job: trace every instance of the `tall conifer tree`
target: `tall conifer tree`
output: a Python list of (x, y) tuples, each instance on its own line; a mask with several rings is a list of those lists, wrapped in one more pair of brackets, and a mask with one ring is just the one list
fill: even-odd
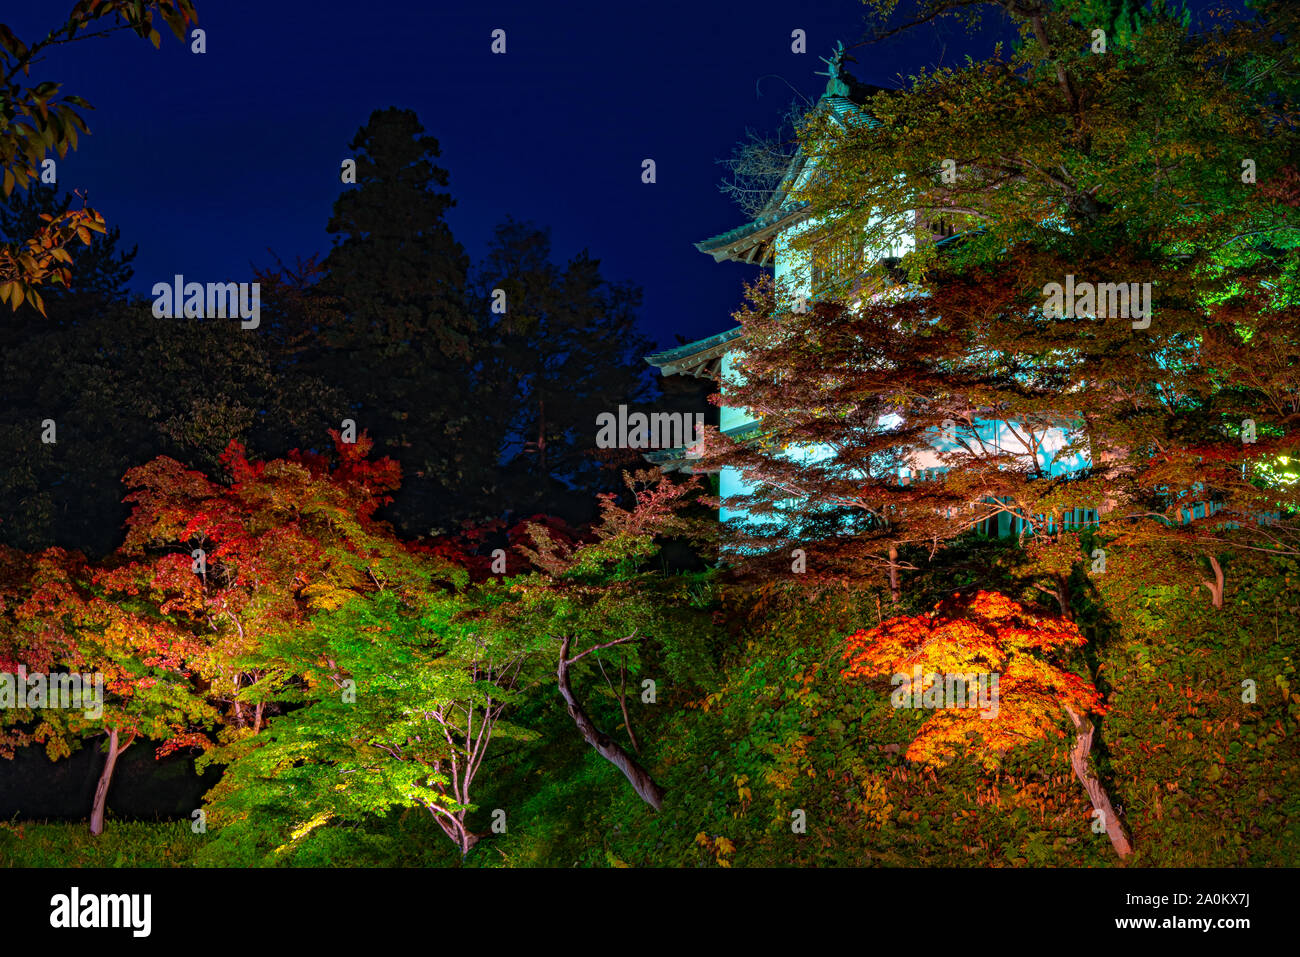
[(626, 404), (644, 403), (651, 395), (643, 359), (651, 344), (635, 330), (635, 313), (640, 303), (640, 289), (602, 276), (599, 261), (583, 251), (562, 266), (553, 261), (549, 232), (532, 225), (509, 220), (498, 227), (475, 281), (476, 312), (490, 321), (486, 337), (491, 344), (482, 368), (483, 407), (497, 418), (493, 433), (501, 437), (501, 502), (519, 515), (556, 511), (575, 521), (591, 518), (592, 492), (619, 488), (618, 467), (640, 464), (639, 455), (596, 450), (596, 416)]
[(345, 185), (327, 227), (336, 242), (323, 263), (327, 273), (320, 290), (339, 305), (323, 334), (324, 348), (317, 353), (318, 371), (342, 393), (346, 406), (335, 411), (371, 433), (382, 453), (399, 459), (405, 474), (403, 490), (394, 506), (397, 522), (415, 533), (448, 526), (464, 515), (469, 495), (480, 493), (484, 472), (491, 467), (492, 445), (473, 397), (472, 380), (474, 322), (463, 301), (469, 259), (444, 220), (454, 201), (444, 190), (449, 174), (436, 164), (440, 148), (412, 111), (392, 108), (374, 112), (350, 143), (356, 165), (356, 185)]

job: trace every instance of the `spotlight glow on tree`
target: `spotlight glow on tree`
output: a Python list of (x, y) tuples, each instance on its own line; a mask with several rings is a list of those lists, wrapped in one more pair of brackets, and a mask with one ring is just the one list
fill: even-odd
[(1064, 737), (1061, 718), (1068, 717), (1077, 734), (1070, 760), (1118, 854), (1126, 858), (1132, 850), (1097, 776), (1086, 768), (1094, 730), (1088, 715), (1105, 713), (1102, 698), (1092, 683), (1067, 670), (1053, 660), (1056, 655), (1087, 643), (1075, 623), (1065, 618), (1038, 616), (1000, 593), (981, 591), (966, 603), (955, 596), (950, 608), (939, 606), (929, 615), (895, 617), (849, 636), (844, 656), (848, 663), (841, 675), (847, 679), (886, 677), (897, 674), (953, 675), (988, 674), (998, 676), (998, 707), (991, 713), (972, 708), (938, 708), (926, 719), (905, 754), (909, 760), (939, 768), (957, 759), (965, 746), (988, 768), (996, 767), (1011, 748), (1051, 736)]

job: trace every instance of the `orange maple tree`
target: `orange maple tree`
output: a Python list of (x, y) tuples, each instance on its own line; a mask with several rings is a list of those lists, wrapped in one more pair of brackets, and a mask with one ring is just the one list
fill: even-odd
[(42, 743), (51, 760), (70, 755), (79, 740), (105, 737), (106, 758), (94, 794), (90, 818), (91, 834), (102, 833), (108, 792), (119, 757), (137, 740), (157, 741), (159, 758), (183, 748), (208, 746), (205, 730), (220, 720), (195, 685), (193, 665), (201, 656), (205, 640), (193, 617), (182, 612), (193, 577), (178, 556), (164, 556), (156, 569), (135, 564), (96, 568), (78, 553), (52, 548), (32, 557), (5, 549), (0, 597), (0, 672), (17, 672), (20, 665), (31, 675), (92, 677), (102, 683), (102, 695), (94, 708), (84, 697), (70, 708), (42, 699), (40, 705), (0, 709), (0, 756), (12, 757), (16, 747)]
[[(329, 430), (334, 443), (333, 456), (293, 450), (284, 458), (266, 462), (251, 459), (242, 445), (232, 440), (221, 460), (230, 481), (216, 481), (165, 456), (127, 473), (132, 511), (121, 553), (162, 571), (158, 551), (189, 571), (186, 610), (208, 622), (207, 655), (200, 668), (209, 684), (208, 696), (227, 712), (227, 737), (259, 732), (263, 725), (267, 701), (275, 689), (259, 686), (267, 675), (248, 660), (273, 635), (302, 627), (313, 611), (338, 605), (373, 581), (372, 565), (385, 553), (403, 550), (374, 516), (400, 482), (400, 466), (390, 458), (369, 459), (373, 443), (364, 431), (355, 443), (344, 442), (337, 430)], [(191, 572), (191, 556), (202, 555), (201, 575)]]
[(920, 695), (914, 677), (919, 668), (923, 682), (944, 680), (948, 676), (996, 676), (996, 708), (938, 707), (927, 717), (905, 754), (909, 760), (936, 767), (948, 764), (966, 747), (992, 769), (1011, 748), (1048, 737), (1064, 737), (1062, 717), (1068, 718), (1077, 735), (1071, 754), (1072, 768), (1088, 792), (1096, 814), (1122, 858), (1132, 851), (1098, 777), (1087, 768), (1095, 728), (1087, 716), (1104, 714), (1105, 706), (1094, 684), (1057, 664), (1056, 655), (1087, 643), (1076, 624), (1066, 618), (1038, 615), (1000, 593), (981, 591), (966, 602), (958, 595), (925, 615), (894, 617), (874, 628), (853, 633), (847, 639), (842, 677), (850, 679), (902, 676), (902, 690)]
[[(51, 759), (69, 755), (78, 739), (107, 736), (106, 759), (95, 793), (90, 820), (92, 834), (103, 830), (107, 796), (119, 756), (136, 741), (159, 741), (158, 756), (257, 734), (263, 728), (268, 705), (274, 714), (281, 688), (267, 676), (265, 646), (279, 635), (303, 627), (314, 610), (336, 607), (358, 591), (380, 586), (373, 569), (387, 556), (385, 586), (404, 569), (405, 549), (374, 516), (400, 481), (400, 467), (390, 459), (369, 460), (372, 441), (363, 433), (355, 443), (345, 443), (334, 431), (334, 456), (296, 451), (271, 462), (254, 461), (233, 441), (222, 458), (229, 481), (214, 480), (163, 456), (126, 474), (133, 508), (123, 546), (99, 564), (57, 548), (33, 556), (0, 548), (0, 672), (83, 673), (103, 678), (103, 713), (91, 715), (72, 709), (0, 708), (0, 757), (11, 757), (17, 747), (43, 743)], [(308, 662), (336, 673), (333, 661)]]

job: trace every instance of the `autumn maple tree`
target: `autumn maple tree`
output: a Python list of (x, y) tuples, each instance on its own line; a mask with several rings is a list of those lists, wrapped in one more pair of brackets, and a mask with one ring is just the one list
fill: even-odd
[[(540, 522), (528, 525), (531, 544), (517, 548), (537, 570), (511, 582), (512, 602), (501, 605), (494, 616), (511, 630), (543, 634), (551, 644), (558, 689), (568, 713), (582, 739), (623, 774), (637, 795), (657, 811), (662, 807), (664, 791), (641, 761), (627, 706), (626, 674), (639, 670), (638, 641), (664, 627), (663, 609), (655, 598), (653, 575), (644, 565), (660, 551), (657, 536), (695, 535), (695, 525), (681, 510), (698, 494), (694, 481), (677, 484), (651, 469), (623, 476), (633, 499), (631, 508), (621, 508), (612, 493), (601, 496), (601, 517), (585, 541), (566, 543)], [(617, 696), (631, 751), (595, 723), (579, 689), (578, 679), (596, 669), (609, 681), (602, 658), (610, 658), (610, 668), (622, 676)]]
[[(971, 530), (1031, 536), (1097, 522), (1122, 541), (1174, 537), (1214, 567), (1220, 552), (1246, 548), (1290, 554), (1300, 516), (1296, 484), (1281, 474), (1296, 453), (1294, 273), (1300, 249), (1295, 183), (1295, 11), (1286, 4), (1260, 2), (1259, 16), (1189, 31), (1182, 17), (1156, 3), (1120, 28), (1099, 5), (1071, 0), (882, 2), (867, 3), (869, 13), (899, 18), (881, 36), (982, 7), (1009, 16), (1017, 43), (961, 65), (920, 72), (901, 89), (872, 94), (861, 106), (862, 122), (844, 122), (835, 110), (811, 110), (798, 138), (806, 162), (819, 173), (792, 184), (785, 210), (801, 210), (806, 222), (790, 238), (791, 262), (806, 260), (812, 275), (758, 287), (736, 317), (745, 332), (719, 403), (748, 410), (762, 422), (743, 442), (711, 433), (700, 468), (734, 468), (749, 487), (727, 505), (748, 518), (736, 523), (736, 561), (769, 572), (788, 567), (791, 548), (805, 550), (808, 575), (854, 579), (884, 569), (897, 600), (905, 573)], [(1112, 315), (1095, 299), (1061, 316), (1047, 309), (1046, 289), (1067, 279), (1150, 289), (1149, 310)], [(836, 269), (834, 249), (860, 252), (853, 270)], [(1109, 47), (1093, 51), (1095, 28), (1109, 31)], [(1216, 606), (1224, 587), (1217, 572), (1209, 577)]]
[(233, 442), (222, 459), (227, 478), (218, 481), (163, 457), (128, 474), (133, 509), (122, 553), (139, 559), (185, 564), (195, 613), (207, 623), (201, 669), (208, 697), (226, 719), (220, 745), (203, 756), (200, 764), (221, 763), (228, 769), (209, 799), (213, 825), (229, 831), (225, 843), (243, 842), (274, 858), (326, 824), (344, 824), (397, 807), (424, 807), (464, 855), (482, 836), (468, 828), (474, 780), (493, 737), (527, 736), (501, 720), (528, 654), (513, 638), (464, 616), (469, 573), (447, 557), (457, 550), (402, 541), (376, 514), (401, 483), (400, 469), (391, 458), (371, 459), (372, 441), (366, 433), (349, 443), (336, 431), (331, 454), (292, 452), (282, 460), (258, 461)]
[(211, 698), (229, 712), (231, 733), (257, 733), (271, 701), (265, 689), (253, 690), (265, 675), (255, 662), (257, 649), (270, 637), (302, 625), (316, 608), (335, 605), (371, 582), (367, 559), (377, 557), (390, 534), (374, 516), (400, 482), (400, 469), (391, 459), (370, 460), (371, 441), (365, 434), (348, 444), (334, 431), (334, 460), (323, 454), (292, 452), (285, 458), (266, 462), (251, 459), (239, 443), (231, 443), (222, 460), (229, 479), (219, 482), (164, 456), (129, 472), (126, 478), (133, 508), (121, 553), (137, 560), (156, 560), (159, 553), (182, 559), (191, 572), (201, 614), (210, 632), (203, 670)]
[[(1038, 615), (1000, 593), (981, 591), (965, 602), (958, 596), (927, 614), (892, 618), (871, 629), (857, 631), (846, 639), (844, 679), (865, 679), (903, 676), (903, 688), (918, 698), (932, 681), (943, 685), (948, 676), (996, 676), (996, 707), (983, 709), (967, 706), (935, 707), (924, 720), (905, 754), (907, 760), (939, 767), (968, 754), (974, 756), (988, 768), (996, 767), (1010, 750), (1041, 739), (1066, 735), (1062, 725), (1067, 719), (1077, 735), (1069, 758), (1118, 854), (1126, 858), (1132, 847), (1096, 774), (1087, 767), (1095, 728), (1090, 718), (1106, 711), (1095, 685), (1062, 666), (1058, 657), (1087, 643), (1076, 625), (1068, 619)], [(914, 687), (918, 668), (923, 687)]]
[(369, 461), (369, 439), (353, 444), (338, 442), (335, 465), (322, 455), (300, 453), (269, 463), (253, 461), (233, 442), (224, 458), (229, 480), (215, 481), (164, 456), (127, 474), (132, 512), (124, 545), (101, 563), (89, 563), (80, 555), (53, 548), (28, 559), (15, 552), (5, 564), (5, 613), (10, 620), (5, 658), (34, 672), (64, 671), (102, 675), (105, 685), (104, 714), (91, 719), (78, 710), (7, 710), (8, 747), (41, 741), (53, 758), (68, 754), (79, 737), (105, 735), (107, 754), (91, 812), (91, 832), (100, 833), (117, 758), (137, 739), (159, 740), (159, 756), (184, 748), (207, 749), (217, 742), (255, 734), (263, 727), (266, 709), (284, 706), (263, 680), (270, 673), (261, 646), (279, 634), (302, 626), (315, 608), (333, 606), (370, 581), (367, 568), (384, 550), (373, 516), (400, 477), (392, 460)]
[(1294, 373), (1300, 361), (1300, 307), (1291, 288), (1260, 268), (1258, 257), (1249, 257), (1250, 267), (1237, 277), (1233, 290), (1210, 305), (1197, 352), (1180, 363), (1183, 403), (1181, 433), (1157, 444), (1129, 484), (1116, 494), (1116, 543), (1127, 549), (1174, 547), (1203, 567), (1195, 580), (1206, 588), (1213, 608), (1224, 608), (1228, 562), (1237, 556), (1252, 560), (1267, 555), (1293, 557), (1300, 555), (1300, 488), (1294, 463), (1300, 456), (1300, 382)]
[(3, 603), (8, 626), (0, 655), (0, 670), (12, 672), (21, 664), (29, 674), (72, 674), (103, 682), (102, 709), (89, 709), (83, 699), (80, 706), (0, 709), (3, 725), (0, 752), (11, 757), (15, 746), (40, 743), (52, 759), (68, 756), (83, 739), (104, 739), (106, 756), (95, 791), (90, 814), (91, 834), (103, 831), (108, 793), (120, 755), (137, 740), (156, 740), (159, 758), (181, 748), (205, 748), (211, 743), (207, 732), (220, 721), (220, 714), (208, 703), (196, 679), (205, 651), (205, 630), (191, 613), (196, 593), (188, 560), (169, 555), (150, 567), (132, 562), (93, 566), (78, 554), (51, 548), (25, 562), (5, 561), (8, 571), (23, 567), (23, 574), (7, 576)]

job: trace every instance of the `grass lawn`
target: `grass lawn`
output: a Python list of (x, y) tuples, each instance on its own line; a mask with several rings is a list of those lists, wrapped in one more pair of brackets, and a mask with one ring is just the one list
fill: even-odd
[(206, 837), (191, 832), (190, 823), (182, 821), (156, 822), (116, 822), (109, 820), (102, 835), (93, 838), (85, 822), (42, 822), (0, 823), (0, 867), (186, 867)]

